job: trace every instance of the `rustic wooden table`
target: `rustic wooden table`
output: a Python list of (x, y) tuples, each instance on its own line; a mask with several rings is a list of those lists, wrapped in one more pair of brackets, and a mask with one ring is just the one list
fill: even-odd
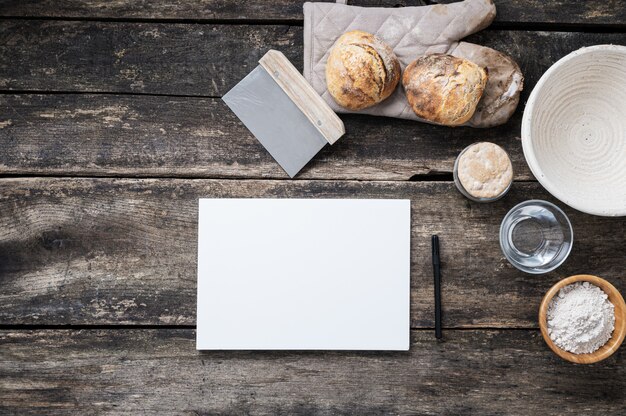
[[(200, 0), (192, 2), (105, 0), (1, 0), (0, 9), (0, 414), (186, 413), (191, 414), (626, 414), (625, 349), (599, 365), (579, 366), (563, 362), (547, 349), (537, 329), (538, 304), (549, 287), (564, 276), (585, 272), (601, 275), (626, 293), (626, 220), (586, 216), (555, 201), (533, 178), (522, 156), (519, 134), (524, 101), (542, 73), (559, 58), (582, 46), (606, 43), (626, 44), (626, 7), (622, 0), (595, 1), (496, 0), (499, 15), (491, 28), (469, 38), (515, 57), (527, 79), (520, 109), (507, 125), (485, 130), (451, 129), (398, 120), (345, 115), (347, 135), (332, 147), (325, 148), (296, 180), (290, 180), (219, 98), (241, 79), (269, 47), (281, 50), (300, 68), (302, 64), (301, 0), (243, 1)], [(195, 345), (197, 198), (206, 197), (294, 197), (409, 198), (413, 201), (411, 344), (410, 352), (196, 352)], [(517, 272), (502, 256), (498, 242), (499, 221), (511, 206), (529, 198), (549, 199), (564, 208), (574, 224), (576, 243), (568, 261), (556, 271), (542, 277)], [(460, 196), (452, 182), (452, 162), (461, 149), (477, 140), (494, 141), (512, 154), (516, 180), (510, 193), (498, 203), (478, 205)], [(433, 293), (429, 238), (435, 232), (442, 237), (445, 342), (436, 342), (433, 331)], [(395, 0), (352, 1), (354, 4), (395, 5)]]

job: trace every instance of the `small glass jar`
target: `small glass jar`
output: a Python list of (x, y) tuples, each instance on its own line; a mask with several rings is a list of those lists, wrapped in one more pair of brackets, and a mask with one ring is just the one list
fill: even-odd
[(502, 221), (499, 235), (500, 245), (503, 253), (507, 259), (513, 266), (522, 271), (533, 274), (541, 274), (549, 272), (560, 266), (567, 258), (571, 251), (574, 237), (571, 222), (565, 213), (557, 206), (546, 201), (538, 200), (530, 200), (521, 203), (512, 208), (506, 215)]
[(473, 201), (483, 203), (496, 201), (504, 196), (509, 190), (513, 181), (513, 170), (511, 161), (507, 152), (496, 144), (488, 142), (477, 142), (465, 148), (456, 159), (453, 170), (454, 182), (457, 188), (464, 196)]

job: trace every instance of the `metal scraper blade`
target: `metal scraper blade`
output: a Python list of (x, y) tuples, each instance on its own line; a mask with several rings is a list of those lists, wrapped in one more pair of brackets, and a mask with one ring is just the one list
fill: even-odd
[(262, 66), (258, 66), (222, 98), (229, 107), (269, 152), (290, 177), (294, 177), (328, 142), (319, 131), (294, 103)]

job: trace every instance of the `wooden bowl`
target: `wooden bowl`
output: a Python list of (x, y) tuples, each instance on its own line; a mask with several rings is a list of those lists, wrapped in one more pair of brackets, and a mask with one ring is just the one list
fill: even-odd
[[(589, 364), (601, 361), (612, 355), (619, 347), (622, 343), (626, 334), (626, 304), (623, 297), (613, 285), (604, 279), (591, 275), (575, 275), (562, 280), (555, 284), (546, 294), (542, 300), (539, 311), (539, 324), (543, 338), (552, 351), (562, 358), (573, 363)], [(615, 328), (611, 337), (607, 343), (593, 353), (581, 354), (577, 354), (571, 353), (560, 348), (552, 341), (548, 333), (547, 326), (547, 313), (549, 304), (553, 297), (564, 287), (570, 284), (586, 281), (602, 289), (608, 296), (608, 300), (614, 305), (615, 319)]]

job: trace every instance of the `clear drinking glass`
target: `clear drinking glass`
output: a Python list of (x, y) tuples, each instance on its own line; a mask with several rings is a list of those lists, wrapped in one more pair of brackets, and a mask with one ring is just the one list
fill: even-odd
[(521, 203), (512, 208), (503, 219), (500, 229), (500, 245), (505, 256), (511, 264), (520, 270), (528, 273), (537, 274), (547, 273), (555, 269), (565, 261), (571, 251), (573, 240), (573, 232), (571, 224), (565, 213), (555, 205), (546, 201), (538, 200), (530, 200)]

